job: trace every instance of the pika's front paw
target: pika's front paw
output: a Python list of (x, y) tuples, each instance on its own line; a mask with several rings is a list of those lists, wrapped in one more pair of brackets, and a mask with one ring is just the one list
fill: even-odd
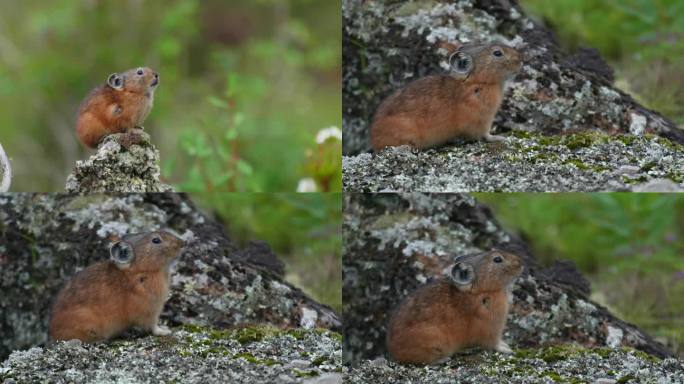
[(513, 353), (512, 349), (504, 342), (503, 341), (499, 341), (498, 345), (496, 346), (495, 350), (502, 353), (509, 354)]
[(171, 332), (167, 327), (159, 325), (156, 325), (152, 331), (152, 334), (158, 336), (165, 336), (171, 334)]

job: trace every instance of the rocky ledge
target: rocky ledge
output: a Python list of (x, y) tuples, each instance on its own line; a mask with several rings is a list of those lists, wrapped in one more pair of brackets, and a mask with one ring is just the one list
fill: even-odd
[(118, 134), (107, 136), (99, 146), (96, 153), (86, 160), (78, 161), (72, 173), (67, 177), (66, 192), (73, 193), (135, 192), (173, 192), (172, 187), (160, 181), (159, 153), (151, 142), (148, 134), (141, 132), (137, 137), (135, 143), (126, 142), (129, 136)]
[(0, 367), (0, 381), (6, 384), (32, 382), (71, 383), (218, 383), (342, 383), (341, 335), (327, 330), (285, 330), (269, 327), (252, 327), (228, 330), (184, 326), (173, 330), (172, 335), (160, 337), (148, 336), (135, 339), (121, 339), (99, 344), (83, 344), (77, 340), (56, 343), (45, 348), (35, 347), (28, 350), (13, 352)]
[(569, 345), (536, 349), (524, 349), (516, 351), (511, 355), (489, 352), (460, 355), (443, 364), (423, 367), (403, 366), (382, 359), (366, 360), (352, 368), (345, 367), (345, 383), (380, 383), (384, 382), (437, 383), (586, 383), (608, 384), (625, 383), (684, 383), (684, 362), (673, 358), (659, 359), (645, 353), (625, 348), (617, 349), (599, 348), (587, 349)]
[(406, 146), (388, 149), (372, 154), (368, 153), (343, 157), (343, 184), (346, 191), (372, 192), (387, 191), (460, 192), (465, 191), (489, 192), (600, 191), (674, 192), (684, 191), (684, 147), (657, 135), (634, 136), (630, 134), (611, 136), (598, 132), (587, 132), (561, 136), (547, 136), (518, 131), (507, 134), (505, 141), (497, 143), (467, 142), (425, 151), (414, 150)]

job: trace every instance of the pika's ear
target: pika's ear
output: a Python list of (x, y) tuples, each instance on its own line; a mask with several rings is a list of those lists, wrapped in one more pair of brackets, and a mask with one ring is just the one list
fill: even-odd
[(124, 84), (123, 78), (120, 74), (114, 73), (109, 76), (109, 77), (107, 81), (107, 84), (112, 88), (116, 90), (122, 90), (123, 88), (123, 82)]
[(110, 247), (110, 258), (115, 264), (119, 268), (123, 269), (128, 268), (134, 259), (134, 255), (132, 247), (129, 244), (122, 241), (118, 241)]
[(449, 63), (451, 70), (457, 77), (462, 78), (467, 78), (471, 72), (473, 68), (473, 61), (472, 56), (460, 50), (460, 48), (449, 57)]
[(473, 266), (462, 262), (457, 262), (454, 266), (451, 271), (451, 279), (456, 285), (459, 289), (464, 291), (469, 289), (472, 285), (474, 278), (474, 271)]

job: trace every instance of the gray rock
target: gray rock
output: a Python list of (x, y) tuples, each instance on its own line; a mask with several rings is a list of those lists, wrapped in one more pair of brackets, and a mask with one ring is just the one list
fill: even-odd
[(633, 191), (636, 192), (666, 192), (670, 193), (675, 192), (684, 192), (684, 184), (678, 184), (668, 179), (653, 179), (645, 183), (634, 186)]
[(340, 384), (344, 382), (344, 378), (342, 374), (338, 373), (327, 373), (315, 378), (308, 379), (303, 383), (310, 384)]
[(670, 142), (666, 139), (652, 135), (641, 137), (626, 135), (612, 137), (598, 133), (587, 133), (553, 137), (518, 133), (501, 143), (463, 142), (451, 146), (421, 151), (404, 146), (386, 149), (378, 153), (368, 153), (343, 157), (343, 183), (345, 191), (375, 192), (390, 191), (454, 192), (502, 192), (629, 191), (671, 192), (684, 190), (684, 147)]
[(684, 365), (681, 360), (670, 358), (661, 360), (638, 351), (623, 349), (587, 349), (569, 346), (553, 348), (544, 348), (537, 350), (520, 350), (513, 355), (485, 352), (457, 356), (444, 364), (421, 367), (411, 366), (403, 366), (390, 362), (389, 369), (379, 369), (366, 360), (353, 367), (344, 367), (345, 383), (476, 383), (491, 384), (498, 383), (617, 383), (684, 383)]
[(76, 166), (72, 172), (67, 178), (66, 187), (66, 192), (73, 193), (133, 192), (173, 192), (172, 187), (160, 182), (159, 153), (151, 142), (148, 134), (142, 133), (141, 142), (125, 148), (119, 144), (121, 134), (108, 135), (98, 147), (96, 153), (86, 160), (76, 162)]
[(340, 329), (342, 323), (334, 310), (313, 300), (282, 278), (281, 265), (267, 244), (249, 245), (249, 252), (239, 248), (226, 234), (225, 228), (199, 211), (185, 194), (129, 194), (109, 196), (103, 195), (9, 194), (0, 196), (0, 326), (0, 359), (5, 358), (12, 350), (28, 348), (46, 343), (49, 306), (53, 297), (71, 275), (88, 265), (108, 258), (108, 247), (112, 238), (129, 233), (169, 228), (194, 238), (172, 268), (170, 297), (164, 307), (162, 321), (171, 325), (187, 324), (225, 328), (251, 324), (265, 323), (280, 327), (299, 327), (306, 312), (306, 322), (320, 328)]
[[(79, 345), (68, 342), (59, 342), (47, 347), (13, 352), (0, 367), (0, 382), (101, 383), (158, 383), (162, 382), (193, 383), (293, 383), (302, 382), (311, 377), (324, 378), (342, 369), (340, 335), (330, 331), (284, 330), (261, 326), (222, 331), (206, 328), (174, 328), (170, 336), (117, 340), (107, 343)], [(309, 362), (307, 369), (289, 368), (293, 360)]]

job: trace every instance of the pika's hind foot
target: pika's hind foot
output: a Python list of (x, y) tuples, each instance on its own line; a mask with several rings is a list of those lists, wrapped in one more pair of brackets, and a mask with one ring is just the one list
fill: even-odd
[(505, 141), (505, 137), (492, 135), (488, 133), (484, 136), (484, 140), (487, 142), (500, 142)]
[(170, 335), (171, 333), (170, 329), (169, 329), (166, 327), (161, 325), (157, 325), (153, 328), (152, 333), (153, 335), (158, 336), (163, 336)]
[(509, 354), (513, 353), (512, 349), (503, 341), (499, 341), (499, 342), (496, 347), (495, 350), (501, 353)]

